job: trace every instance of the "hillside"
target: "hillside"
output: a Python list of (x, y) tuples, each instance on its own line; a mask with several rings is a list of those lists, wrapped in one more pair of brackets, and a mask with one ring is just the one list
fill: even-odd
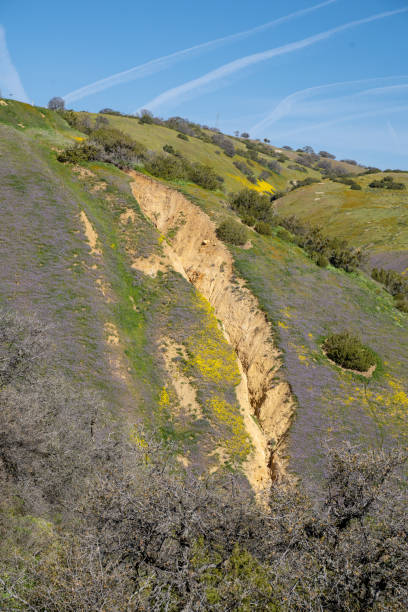
[[(259, 471), (269, 462), (267, 447), (273, 449), (287, 433), (293, 414), (290, 402), (296, 401), (295, 419), (286, 448), (292, 470), (310, 476), (320, 454), (320, 437), (328, 434), (369, 444), (406, 436), (406, 370), (408, 355), (403, 333), (406, 316), (393, 307), (391, 297), (362, 272), (348, 273), (330, 266), (326, 269), (316, 266), (302, 249), (282, 238), (277, 227), (269, 237), (250, 230), (248, 248), (222, 247), (213, 230), (222, 220), (236, 216), (225, 204), (225, 190), (239, 191), (244, 187), (274, 193), (305, 174), (288, 168), (296, 152), (288, 151), (288, 159), (280, 162), (280, 174), (270, 171), (268, 181), (249, 182), (233, 162), (245, 161), (257, 176), (266, 168), (267, 154), (256, 152), (253, 160), (244, 157), (251, 149), (240, 139), (229, 139), (235, 149), (233, 157), (212, 143), (210, 131), (182, 139), (178, 130), (121, 116), (104, 115), (111, 126), (120, 129), (151, 150), (159, 153), (168, 144), (190, 161), (212, 166), (223, 180), (223, 192), (206, 190), (184, 180), (169, 181), (170, 187), (185, 195), (167, 220), (161, 220), (162, 205), (167, 209), (173, 192), (161, 190), (159, 182), (127, 175), (110, 165), (87, 161), (78, 166), (58, 163), (55, 151), (87, 138), (52, 112), (5, 100), (0, 110), (3, 149), (4, 229), (7, 240), (3, 248), (2, 296), (24, 310), (34, 307), (41, 317), (53, 322), (63, 348), (64, 365), (113, 396), (123, 396), (113, 414), (148, 421), (179, 440), (182, 454), (201, 466), (217, 451), (222, 461), (247, 461), (253, 444)], [(403, 266), (405, 192), (374, 190), (367, 185), (379, 175), (367, 173), (354, 179), (364, 188), (358, 191), (320, 175), (320, 182), (295, 189), (276, 201), (277, 212), (324, 225), (325, 231), (369, 251), (371, 258)], [(377, 353), (383, 365), (370, 380), (340, 370), (325, 359), (320, 346), (326, 334), (346, 329), (358, 334)], [(261, 351), (255, 332), (250, 332), (251, 346), (243, 347), (238, 329), (248, 330), (250, 314), (232, 306), (234, 292), (245, 292), (244, 283), (256, 298), (253, 306), (268, 322), (260, 337), (271, 346), (271, 382), (262, 379)], [(294, 395), (285, 408), (289, 390), (280, 392), (273, 381), (279, 371)], [(270, 409), (258, 401), (269, 386), (274, 397)], [(263, 433), (252, 423), (251, 412), (259, 422)], [(264, 146), (276, 156), (273, 146), (253, 144), (263, 150)], [(201, 246), (218, 243), (221, 251)], [(235, 386), (243, 375), (246, 389)], [(395, 173), (395, 177), (406, 181), (406, 174)], [(203, 221), (195, 221), (201, 207)], [(317, 170), (307, 170), (317, 180)], [(85, 120), (94, 124), (96, 115)], [(231, 267), (225, 278), (224, 266)]]
[[(68, 407), (55, 448), (44, 433), (40, 446), (47, 458), (62, 449), (70, 461), (74, 446), (65, 449), (63, 430), (69, 442), (84, 418), (92, 436), (78, 445), (78, 457), (87, 444), (94, 454), (83, 459), (85, 481), (95, 469), (100, 474), (88, 504), (109, 503), (109, 518), (127, 507), (128, 482), (114, 471), (129, 448), (139, 453), (137, 470), (152, 480), (149, 502), (143, 501), (146, 516), (154, 508), (167, 508), (157, 473), (169, 466), (168, 485), (189, 509), (195, 494), (205, 507), (202, 485), (207, 479), (235, 475), (237, 490), (258, 495), (278, 481), (303, 482), (306, 489), (322, 489), (331, 456), (324, 444), (337, 448), (345, 440), (365, 451), (380, 451), (408, 445), (408, 371), (407, 313), (397, 307), (392, 295), (369, 274), (373, 265), (405, 273), (408, 268), (408, 176), (407, 172), (365, 173), (364, 167), (334, 160), (320, 167), (321, 157), (311, 163), (307, 152), (283, 150), (266, 143), (223, 135), (194, 124), (173, 127), (113, 114), (60, 113), (4, 99), (0, 101), (0, 180), (1, 232), (0, 307), (21, 317), (34, 316), (46, 326), (53, 356), (39, 356), (39, 381), (48, 368), (101, 399), (100, 418), (89, 417), (87, 400), (77, 402), (78, 414)], [(16, 534), (34, 520), (36, 537), (54, 542), (60, 521), (69, 516), (71, 501), (62, 496), (58, 506), (35, 471), (37, 456), (25, 438), (27, 428), (12, 423), (14, 457), (6, 444), (0, 455), (10, 496), (3, 512)], [(328, 358), (323, 344), (330, 335), (346, 331), (358, 337), (375, 357), (368, 372), (341, 367)], [(323, 239), (336, 256), (321, 257), (285, 228), (285, 219), (293, 214), (301, 221), (322, 226)], [(202, 563), (208, 585), (223, 580), (211, 574), (218, 544), (209, 552), (199, 547), (206, 536), (194, 530), (191, 564)], [(248, 559), (238, 546), (229, 551), (228, 570), (243, 563), (256, 591), (265, 579), (260, 560)], [(35, 455), (34, 468), (9, 469), (21, 449)], [(285, 596), (271, 596), (255, 609), (286, 610)], [(237, 513), (253, 511), (261, 534), (264, 519), (245, 497), (236, 505)], [(368, 186), (389, 176), (407, 187), (396, 190)], [(33, 433), (54, 417), (56, 409), (32, 424)], [(187, 484), (175, 485), (177, 467), (187, 470)], [(18, 557), (25, 554), (17, 536), (11, 546)], [(169, 519), (163, 516), (158, 533), (168, 532)], [(68, 469), (66, 495), (76, 471)], [(212, 503), (221, 504), (215, 480)], [(47, 526), (38, 524), (32, 517), (47, 517)], [(367, 254), (361, 261), (354, 257), (360, 247)], [(24, 498), (26, 490), (35, 491), (35, 500)], [(121, 609), (117, 601), (107, 605), (106, 610)], [(109, 491), (102, 502), (96, 489)], [(244, 606), (228, 609), (252, 609), (243, 595)], [(337, 253), (350, 259), (336, 264)], [(105, 589), (113, 575), (101, 578)], [(196, 609), (226, 609), (217, 599), (217, 607)], [(145, 560), (153, 553), (146, 543)], [(347, 240), (348, 245), (327, 240)], [(338, 181), (346, 176), (352, 184)]]

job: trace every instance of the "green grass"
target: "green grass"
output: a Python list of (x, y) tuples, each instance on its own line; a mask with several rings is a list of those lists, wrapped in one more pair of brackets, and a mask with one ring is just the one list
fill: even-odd
[[(284, 216), (294, 215), (313, 224), (322, 225), (328, 235), (344, 238), (356, 247), (363, 247), (370, 258), (379, 265), (383, 262), (400, 271), (404, 271), (404, 265), (408, 267), (408, 190), (399, 191), (371, 189), (367, 186), (372, 180), (381, 178), (384, 173), (361, 176), (355, 180), (362, 186), (362, 191), (355, 191), (344, 185), (326, 180), (321, 184), (316, 184), (288, 194), (277, 203), (277, 211)], [(394, 177), (396, 181), (403, 182), (408, 186), (408, 173), (385, 173)]]

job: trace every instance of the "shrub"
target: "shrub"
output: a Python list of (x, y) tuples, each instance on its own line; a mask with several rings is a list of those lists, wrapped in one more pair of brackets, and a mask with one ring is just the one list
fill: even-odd
[(146, 170), (155, 176), (169, 180), (174, 180), (187, 179), (186, 164), (181, 160), (173, 156), (166, 154), (155, 154), (145, 165)]
[(348, 332), (333, 334), (326, 339), (323, 345), (323, 349), (328, 357), (343, 368), (355, 370), (361, 372), (365, 372), (372, 366), (376, 364), (377, 360), (374, 352), (369, 348), (364, 346), (359, 339)]
[(328, 266), (329, 262), (328, 258), (323, 254), (321, 253), (317, 253), (319, 254), (315, 254), (312, 258), (315, 263), (320, 267), (326, 268)]
[(244, 214), (241, 218), (243, 222), (244, 223), (249, 226), (252, 227), (256, 224), (256, 218), (253, 216), (248, 214)]
[(351, 190), (360, 190), (362, 189), (361, 185), (357, 184), (359, 183), (353, 182), (350, 187)]
[(188, 178), (195, 183), (200, 186), (206, 189), (214, 190), (220, 187), (220, 182), (219, 178), (213, 168), (209, 166), (198, 163), (193, 164), (188, 166), (187, 169)]
[(380, 180), (376, 180), (372, 181), (369, 185), (370, 188), (379, 188), (391, 190), (405, 190), (405, 183), (395, 182), (392, 176), (386, 176)]
[(247, 176), (252, 175), (253, 175), (253, 173), (251, 169), (246, 163), (239, 160), (237, 160), (233, 162), (233, 165), (245, 175)]
[(312, 177), (306, 177), (306, 178), (302, 180), (298, 180), (293, 184), (292, 189), (293, 190), (304, 186), (308, 186), (319, 182), (319, 179)]
[(267, 166), (269, 169), (277, 174), (280, 174), (282, 170), (282, 168), (280, 164), (275, 160), (271, 160), (273, 161), (268, 162)]
[(189, 137), (185, 134), (180, 132), (180, 133), (177, 134), (177, 136), (178, 138), (183, 140), (185, 141), (189, 141)]
[(163, 151), (170, 154), (175, 154), (175, 151), (172, 145), (166, 144), (163, 147)]
[(270, 178), (270, 172), (264, 170), (260, 173), (259, 178), (259, 180), (263, 180), (268, 181)]
[(323, 151), (319, 151), (319, 155), (322, 157), (330, 159), (335, 159), (336, 156), (326, 151), (322, 150)]
[(404, 313), (408, 313), (408, 299), (404, 298), (400, 298), (395, 300), (395, 307), (399, 310)]
[(265, 195), (262, 195), (251, 189), (245, 189), (233, 195), (230, 201), (231, 207), (241, 216), (249, 214), (254, 217), (259, 221), (272, 222), (274, 218), (274, 212), (269, 197)]
[(282, 240), (289, 242), (293, 241), (293, 234), (291, 233), (286, 229), (282, 227), (279, 227), (276, 233), (277, 237), (281, 239)]
[(242, 245), (246, 243), (247, 237), (247, 231), (243, 225), (231, 219), (228, 219), (220, 224), (216, 231), (217, 237), (225, 242), (236, 245)]
[(85, 161), (96, 161), (101, 159), (102, 155), (102, 151), (101, 147), (85, 142), (86, 143), (77, 144), (72, 147), (65, 150), (58, 154), (57, 159), (59, 162), (64, 163), (78, 164)]
[(270, 224), (263, 221), (257, 221), (254, 228), (256, 232), (262, 235), (271, 235), (272, 233), (272, 228)]
[(308, 172), (307, 168), (296, 164), (290, 164), (287, 166), (288, 168), (299, 172), (306, 173)]
[(213, 143), (221, 148), (227, 156), (232, 157), (234, 156), (235, 152), (235, 148), (233, 142), (222, 134), (215, 134), (212, 138)]
[(301, 247), (313, 258), (320, 254), (325, 256), (333, 266), (344, 269), (345, 271), (350, 272), (356, 269), (363, 258), (363, 254), (361, 250), (356, 250), (350, 247), (345, 240), (340, 240), (337, 238), (330, 238), (324, 235), (320, 227), (302, 223), (295, 215), (288, 217), (280, 217), (279, 222), (284, 228), (292, 232), (296, 237), (296, 243)]

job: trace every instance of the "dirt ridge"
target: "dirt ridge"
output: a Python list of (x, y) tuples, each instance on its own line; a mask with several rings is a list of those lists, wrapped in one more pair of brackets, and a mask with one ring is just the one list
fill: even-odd
[(241, 383), (237, 389), (237, 396), (244, 414), (255, 450), (245, 469), (253, 488), (263, 488), (270, 478), (280, 478), (285, 472), (287, 465), (284, 441), (294, 415), (295, 403), (289, 386), (282, 373), (281, 353), (274, 344), (271, 327), (254, 296), (234, 273), (232, 256), (226, 247), (216, 236), (214, 223), (204, 212), (179, 192), (132, 170), (132, 191), (142, 210), (162, 234), (171, 236), (167, 241), (172, 252), (173, 267), (176, 259), (193, 285), (209, 302), (222, 326), (224, 334), (236, 353), (242, 377)]

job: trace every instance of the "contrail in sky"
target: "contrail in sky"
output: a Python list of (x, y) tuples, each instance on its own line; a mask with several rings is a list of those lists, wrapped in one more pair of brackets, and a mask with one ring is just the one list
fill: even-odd
[(232, 74), (250, 66), (269, 59), (273, 57), (296, 51), (309, 46), (326, 39), (339, 32), (344, 31), (363, 24), (393, 16), (400, 13), (408, 11), (408, 7), (373, 15), (369, 17), (353, 21), (301, 40), (278, 47), (262, 52), (246, 56), (226, 64), (200, 77), (187, 82), (180, 86), (169, 89), (156, 97), (138, 109), (146, 108), (152, 111), (159, 107), (172, 101), (179, 102), (193, 92), (198, 90), (212, 83), (223, 79)]
[(406, 105), (397, 106), (386, 108), (343, 116), (340, 116), (332, 120), (311, 125), (306, 125), (285, 133), (285, 137), (297, 134), (311, 129), (315, 130), (321, 128), (328, 127), (335, 124), (356, 119), (359, 119), (373, 117), (381, 115), (408, 111), (408, 106)]
[(25, 102), (29, 102), (28, 94), (25, 91), (18, 73), (12, 61), (7, 47), (5, 29), (0, 24), (0, 86), (4, 97), (12, 97), (15, 99)]
[(268, 29), (275, 26), (337, 2), (337, 0), (327, 0), (324, 2), (295, 12), (251, 29), (207, 42), (152, 60), (122, 72), (120, 72), (70, 92), (63, 96), (66, 103), (72, 102), (114, 86), (153, 74), (162, 70), (174, 63), (194, 54), (215, 48), (220, 45), (237, 41)]
[[(376, 82), (399, 79), (400, 78), (408, 78), (406, 75), (392, 77), (376, 77), (365, 79), (346, 81), (342, 81), (330, 84), (316, 86), (296, 91), (283, 99), (275, 107), (266, 117), (250, 128), (250, 133), (255, 134), (276, 122), (289, 114), (294, 105), (300, 101), (318, 92), (342, 86), (362, 84), (372, 82)], [(373, 94), (378, 94), (390, 89), (399, 89), (408, 85), (396, 85), (392, 86), (378, 87), (360, 92), (354, 95)]]

